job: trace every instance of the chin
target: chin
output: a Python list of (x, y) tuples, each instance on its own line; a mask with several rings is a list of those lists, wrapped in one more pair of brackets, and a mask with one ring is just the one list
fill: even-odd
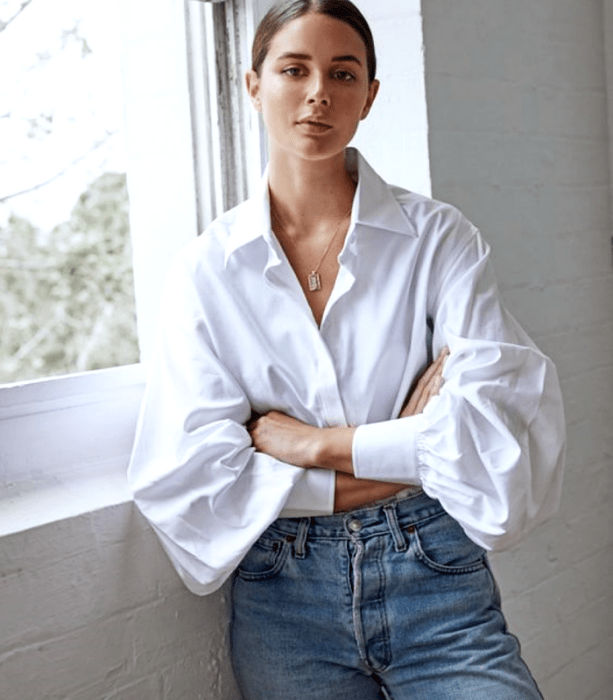
[(319, 139), (307, 144), (303, 143), (297, 146), (282, 148), (281, 150), (294, 157), (314, 162), (330, 160), (339, 157), (344, 158), (344, 154), (348, 143), (337, 144), (323, 143), (323, 139)]

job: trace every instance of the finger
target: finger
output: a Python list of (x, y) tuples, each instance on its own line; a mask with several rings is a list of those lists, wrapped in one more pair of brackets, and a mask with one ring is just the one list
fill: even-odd
[(254, 412), (251, 416), (249, 420), (245, 425), (246, 430), (251, 433), (257, 428), (258, 422), (262, 416)]
[(434, 361), (432, 362), (418, 381), (416, 386), (411, 395), (408, 403), (400, 415), (413, 415), (419, 412), (419, 407), (425, 405), (424, 400), (427, 401), (430, 396), (429, 391), (430, 384), (436, 376), (441, 374), (443, 365), (445, 360), (449, 354), (449, 348), (445, 346)]
[(448, 354), (448, 350), (446, 353), (442, 354), (441, 361), (438, 366), (435, 374), (431, 377), (420, 398), (417, 408), (417, 412), (421, 413), (431, 398), (438, 395), (444, 382), (443, 376), (444, 362)]
[(418, 384), (410, 397), (408, 403), (401, 413), (402, 417), (414, 415), (422, 394), (423, 390), (419, 383)]
[(412, 415), (416, 412), (419, 405), (422, 400), (424, 394), (427, 390), (428, 385), (437, 370), (437, 366), (439, 359), (437, 358), (426, 370), (423, 375), (419, 378), (415, 387), (410, 397), (407, 407), (407, 414)]
[(444, 363), (449, 354), (449, 350), (446, 345), (441, 351), (434, 362), (429, 366), (424, 374), (419, 380), (409, 399), (408, 403), (401, 413), (401, 417), (411, 416), (421, 412), (430, 398), (434, 395), (438, 394), (442, 381), (442, 374)]
[(416, 413), (422, 413), (425, 407), (432, 397), (438, 395), (442, 384), (442, 375), (438, 373), (432, 377), (422, 393), (416, 407)]
[(424, 373), (420, 379), (418, 384), (422, 384), (425, 386), (431, 379), (440, 369), (446, 357), (446, 348), (444, 348), (438, 355), (435, 360), (431, 363)]
[(415, 413), (422, 413), (425, 406), (429, 400), (431, 395), (431, 384), (428, 384), (421, 393), (418, 401), (415, 408)]
[(441, 374), (444, 363), (449, 351), (447, 347), (445, 347), (427, 369), (418, 382), (418, 386), (422, 392), (427, 388), (436, 377), (436, 376)]

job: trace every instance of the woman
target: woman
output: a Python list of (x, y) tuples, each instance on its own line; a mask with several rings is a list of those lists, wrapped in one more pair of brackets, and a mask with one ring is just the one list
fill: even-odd
[(364, 17), (349, 0), (294, 0), (274, 6), (257, 29), (247, 87), (254, 107), (262, 114), (270, 140), (270, 162), (258, 195), (220, 218), (181, 252), (170, 273), (162, 308), (159, 338), (139, 424), (129, 475), (137, 504), (151, 522), (188, 588), (201, 595), (215, 590), (239, 567), (233, 585), (233, 661), (246, 700), (417, 698), (528, 699), (541, 697), (506, 626), (484, 550), (510, 547), (557, 509), (563, 460), (564, 426), (556, 371), (501, 306), (488, 260), (488, 248), (474, 227), (453, 207), (386, 185), (348, 143), (375, 100), (379, 86), (371, 34)]

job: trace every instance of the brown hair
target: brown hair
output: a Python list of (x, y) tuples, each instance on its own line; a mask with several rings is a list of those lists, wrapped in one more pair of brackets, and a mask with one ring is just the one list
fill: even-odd
[(269, 50), (270, 44), (275, 35), (287, 24), (293, 20), (310, 13), (324, 14), (344, 22), (349, 25), (361, 36), (366, 48), (368, 73), (370, 83), (375, 79), (376, 71), (376, 57), (374, 43), (370, 28), (366, 20), (358, 8), (349, 0), (285, 0), (273, 5), (261, 21), (255, 35), (252, 48), (252, 69), (259, 75), (263, 63)]

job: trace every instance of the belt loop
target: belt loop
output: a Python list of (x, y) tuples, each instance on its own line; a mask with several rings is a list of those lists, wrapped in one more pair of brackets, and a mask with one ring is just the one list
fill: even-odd
[(408, 546), (406, 541), (402, 534), (398, 521), (396, 513), (396, 503), (390, 503), (384, 506), (384, 510), (389, 527), (394, 540), (395, 548), (396, 552), (405, 552)]
[(311, 520), (308, 516), (307, 518), (302, 518), (299, 524), (296, 539), (294, 546), (294, 554), (296, 558), (304, 559), (306, 554), (305, 545)]

